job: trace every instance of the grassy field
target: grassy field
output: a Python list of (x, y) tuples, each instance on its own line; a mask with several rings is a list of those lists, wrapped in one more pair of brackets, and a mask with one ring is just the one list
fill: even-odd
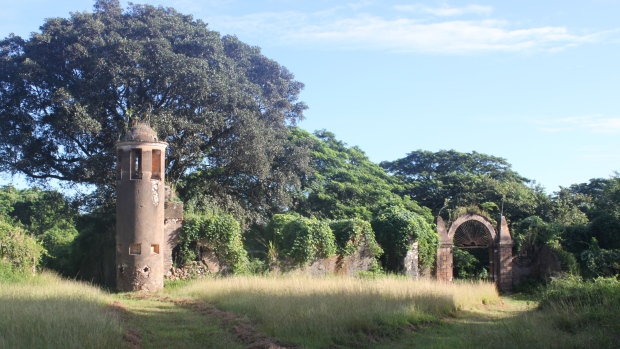
[(441, 323), (428, 327), (416, 332), (407, 333), (396, 340), (377, 343), (369, 347), (381, 349), (403, 349), (407, 348), (446, 349), (458, 348), (471, 349), (494, 348), (502, 349), (555, 348), (559, 349), (570, 348), (588, 348), (592, 349), (611, 348), (620, 348), (617, 332), (608, 332), (594, 327), (577, 331), (568, 331), (562, 327), (556, 314), (538, 309), (536, 302), (516, 296), (503, 297), (500, 305), (485, 306), (466, 311), (460, 312), (454, 317), (444, 319)]
[(210, 348), (233, 349), (245, 347), (222, 323), (217, 316), (207, 316), (189, 307), (180, 306), (176, 303), (155, 297), (138, 297), (128, 294), (119, 294), (114, 296), (116, 305), (122, 309), (122, 320), (127, 330), (124, 343), (126, 347), (143, 348), (178, 348), (187, 349)]
[(110, 300), (109, 295), (97, 288), (86, 284), (63, 279), (53, 274), (45, 273), (36, 277), (24, 279), (20, 282), (0, 283), (0, 348), (117, 348), (121, 345), (123, 330), (119, 319), (106, 305)]
[(305, 276), (283, 277), (239, 277), (210, 279), (194, 282), (186, 286), (167, 291), (171, 296), (189, 298), (216, 304), (219, 308), (235, 313), (246, 315), (267, 334), (287, 343), (303, 343), (306, 348), (317, 348), (333, 345), (342, 345), (368, 339), (372, 337), (382, 338), (397, 335), (404, 328), (411, 328), (436, 322), (442, 317), (485, 304), (499, 303), (499, 297), (492, 283), (440, 283), (433, 281), (413, 281), (403, 277), (385, 277), (374, 279), (344, 278), (314, 278)]
[(46, 273), (37, 277), (0, 284), (0, 348), (233, 348), (277, 346), (303, 348), (540, 348), (620, 348), (620, 283), (616, 280), (602, 280), (586, 283), (576, 280), (551, 284), (542, 295), (541, 305), (530, 296), (499, 297), (493, 285), (486, 283), (439, 283), (432, 281), (413, 281), (400, 277), (382, 277), (374, 279), (344, 278), (313, 278), (304, 276), (215, 278), (167, 285), (165, 290), (156, 294), (130, 293), (110, 294), (90, 285), (62, 279), (52, 274)]

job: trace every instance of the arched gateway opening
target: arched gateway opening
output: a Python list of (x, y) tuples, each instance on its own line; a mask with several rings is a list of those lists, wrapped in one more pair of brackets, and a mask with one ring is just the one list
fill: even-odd
[(466, 214), (461, 216), (451, 224), (448, 231), (442, 217), (437, 217), (437, 227), (440, 239), (440, 245), (437, 255), (437, 264), (436, 273), (437, 279), (441, 281), (452, 282), (453, 278), (453, 246), (460, 248), (487, 248), (489, 252), (489, 272), (501, 292), (509, 292), (512, 288), (512, 241), (504, 215), (496, 231), (491, 222), (486, 217), (476, 214)]

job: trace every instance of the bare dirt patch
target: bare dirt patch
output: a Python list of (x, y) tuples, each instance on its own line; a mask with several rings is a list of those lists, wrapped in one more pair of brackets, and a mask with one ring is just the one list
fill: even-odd
[[(142, 337), (139, 331), (132, 328), (127, 328), (123, 336), (123, 342), (126, 347), (132, 349), (142, 349)], [(126, 324), (128, 315), (128, 308), (121, 302), (116, 300), (108, 304), (108, 311), (114, 314), (120, 319), (122, 323)]]

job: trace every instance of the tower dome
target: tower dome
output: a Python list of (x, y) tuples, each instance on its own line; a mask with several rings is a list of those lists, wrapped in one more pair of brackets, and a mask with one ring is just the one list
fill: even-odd
[(158, 141), (157, 135), (155, 131), (151, 127), (146, 124), (142, 123), (138, 123), (130, 129), (124, 137), (122, 141), (129, 142), (152, 142), (157, 143)]

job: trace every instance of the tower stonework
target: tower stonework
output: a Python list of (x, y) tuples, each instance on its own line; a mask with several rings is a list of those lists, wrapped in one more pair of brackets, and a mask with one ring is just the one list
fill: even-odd
[(164, 266), (164, 251), (166, 244), (164, 233), (164, 214), (165, 192), (164, 188), (165, 160), (165, 151), (167, 143), (158, 141), (156, 133), (147, 125), (139, 124), (130, 129), (123, 139), (116, 144), (117, 167), (116, 172), (116, 192), (117, 196), (116, 213), (116, 273), (117, 289), (121, 291), (155, 291), (163, 288)]

